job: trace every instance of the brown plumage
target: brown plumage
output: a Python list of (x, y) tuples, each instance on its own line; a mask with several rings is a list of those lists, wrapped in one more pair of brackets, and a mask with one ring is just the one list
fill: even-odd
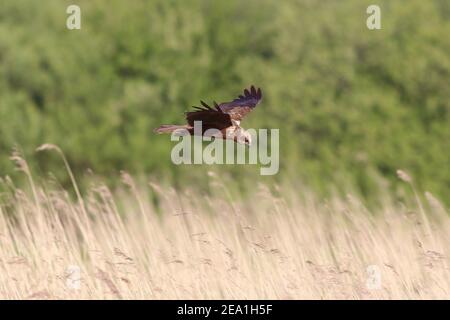
[(230, 115), (231, 119), (237, 121), (241, 121), (249, 112), (253, 110), (262, 98), (262, 93), (260, 88), (256, 89), (252, 84), (250, 91), (246, 89), (244, 91), (244, 95), (241, 95), (237, 98), (230, 102), (221, 103), (218, 107), (222, 111)]
[(218, 104), (214, 101), (213, 108), (203, 101), (201, 101), (201, 107), (192, 107), (197, 110), (186, 112), (187, 125), (162, 125), (154, 131), (158, 133), (171, 133), (175, 131), (182, 130), (178, 132), (187, 132), (192, 135), (194, 134), (194, 121), (201, 121), (202, 125), (202, 136), (209, 129), (215, 129), (220, 131), (221, 135), (214, 135), (215, 138), (232, 139), (238, 142), (241, 137), (243, 142), (249, 144), (251, 139), (250, 135), (240, 127), (240, 121), (250, 112), (255, 108), (262, 98), (262, 93), (260, 88), (257, 89), (252, 85), (249, 90), (245, 89), (243, 94), (231, 101)]

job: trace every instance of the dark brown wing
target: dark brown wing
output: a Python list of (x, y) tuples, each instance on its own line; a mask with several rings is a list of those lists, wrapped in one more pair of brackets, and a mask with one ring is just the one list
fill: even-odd
[(222, 103), (218, 106), (220, 110), (227, 114), (229, 114), (232, 120), (241, 121), (243, 117), (255, 108), (262, 98), (262, 93), (260, 88), (257, 89), (252, 85), (249, 90), (247, 89), (244, 90), (244, 94), (239, 96), (239, 97), (230, 102)]
[(201, 101), (202, 107), (194, 107), (197, 111), (186, 112), (186, 119), (189, 125), (193, 127), (194, 125), (194, 121), (202, 121), (202, 131), (204, 132), (209, 129), (216, 129), (220, 130), (225, 129), (233, 125), (229, 114), (222, 112), (217, 104), (218, 103), (214, 103), (214, 108), (212, 108), (205, 103), (206, 102)]

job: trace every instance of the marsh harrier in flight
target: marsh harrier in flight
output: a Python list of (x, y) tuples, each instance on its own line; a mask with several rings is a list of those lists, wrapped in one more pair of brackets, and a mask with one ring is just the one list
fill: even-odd
[[(249, 90), (245, 89), (242, 95), (230, 102), (224, 102), (219, 104), (213, 102), (214, 107), (211, 107), (203, 101), (201, 101), (201, 107), (192, 107), (197, 110), (186, 112), (187, 125), (162, 125), (153, 131), (160, 133), (173, 133), (183, 135), (191, 134), (189, 135), (199, 134), (210, 137), (233, 140), (237, 142), (251, 145), (251, 135), (240, 126), (240, 121), (251, 111), (255, 108), (262, 98), (262, 93), (260, 88), (257, 89), (252, 85)], [(203, 128), (197, 133), (194, 129), (194, 122), (200, 121)]]

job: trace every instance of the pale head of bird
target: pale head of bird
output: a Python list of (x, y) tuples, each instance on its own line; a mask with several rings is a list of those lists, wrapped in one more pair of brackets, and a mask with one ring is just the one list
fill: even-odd
[(236, 136), (235, 138), (238, 143), (244, 144), (248, 146), (251, 146), (252, 142), (252, 138), (251, 134), (247, 131), (241, 128), (239, 128), (236, 132)]

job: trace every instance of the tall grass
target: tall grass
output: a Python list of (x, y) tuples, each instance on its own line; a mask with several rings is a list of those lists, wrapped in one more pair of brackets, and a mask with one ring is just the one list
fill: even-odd
[[(447, 212), (431, 194), (419, 195), (408, 205), (397, 203), (390, 198), (380, 199), (380, 209), (369, 210), (354, 196), (321, 200), (304, 190), (281, 187), (270, 189), (262, 185), (255, 186), (257, 191), (245, 199), (234, 196), (218, 176), (210, 174), (211, 194), (200, 194), (189, 188), (179, 191), (153, 183), (138, 185), (128, 173), (122, 173), (123, 188), (112, 191), (100, 183), (95, 183), (82, 195), (70, 170), (77, 198), (72, 200), (69, 192), (51, 183), (36, 184), (25, 160), (15, 151), (13, 159), (28, 178), (30, 188), (20, 189), (7, 177), (1, 178), (0, 219), (0, 298), (9, 299), (214, 299), (395, 299), (440, 299), (450, 297), (450, 225)], [(405, 181), (405, 187), (413, 187), (412, 179), (400, 170), (399, 177)], [(39, 150), (56, 150), (63, 156), (61, 151), (48, 145)]]

